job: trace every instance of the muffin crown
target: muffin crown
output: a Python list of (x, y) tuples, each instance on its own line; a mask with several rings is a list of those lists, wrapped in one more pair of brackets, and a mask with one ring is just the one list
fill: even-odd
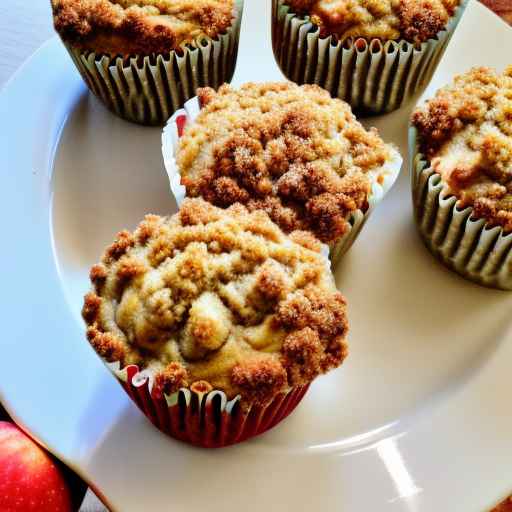
[(455, 78), (454, 83), (438, 91), (435, 97), (418, 108), (413, 114), (412, 123), (418, 128), (420, 148), (430, 160), (434, 170), (441, 175), (447, 192), (456, 196), (460, 207), (473, 206), (475, 218), (485, 218), (492, 226), (501, 225), (507, 233), (512, 232), (512, 66), (501, 74), (489, 68), (479, 67)]
[(52, 0), (55, 28), (62, 38), (77, 47), (99, 53), (128, 56), (132, 54), (149, 55), (155, 53), (166, 53), (188, 43), (193, 44), (198, 40), (205, 37), (214, 38), (228, 29), (232, 25), (234, 9), (234, 0)]
[(116, 240), (106, 251), (100, 264), (93, 267), (90, 275), (95, 289), (86, 296), (83, 312), (89, 340), (97, 352), (108, 362), (120, 361), (124, 365), (135, 364), (154, 373), (153, 393), (170, 395), (182, 387), (205, 390), (220, 389), (230, 397), (240, 394), (249, 402), (264, 402), (294, 386), (305, 385), (318, 375), (341, 364), (347, 353), (345, 338), (347, 332), (346, 305), (344, 298), (336, 289), (325, 257), (319, 253), (320, 245), (309, 233), (297, 232), (288, 237), (261, 211), (250, 213), (240, 204), (223, 211), (199, 199), (185, 200), (179, 213), (170, 219), (149, 215), (133, 233), (121, 232)]
[(347, 220), (353, 211), (367, 208), (373, 180), (378, 180), (384, 164), (392, 159), (391, 148), (382, 141), (375, 130), (367, 131), (356, 119), (347, 104), (331, 97), (325, 90), (313, 85), (298, 86), (291, 83), (249, 83), (236, 90), (226, 84), (216, 92), (209, 88), (199, 90), (198, 95), (202, 108), (194, 122), (187, 126), (180, 140), (176, 158), (182, 182), (189, 196), (202, 197), (216, 206), (226, 207), (236, 202), (244, 203), (249, 210), (263, 209), (286, 233), (297, 229), (309, 230), (324, 243), (334, 243), (345, 234), (349, 226)]
[(440, 31), (444, 28), (461, 0), (285, 0), (293, 11), (300, 15), (309, 15), (312, 22), (318, 26), (323, 37), (333, 35), (342, 40), (360, 37), (369, 39), (396, 40), (402, 38), (414, 43), (420, 43), (434, 37)]

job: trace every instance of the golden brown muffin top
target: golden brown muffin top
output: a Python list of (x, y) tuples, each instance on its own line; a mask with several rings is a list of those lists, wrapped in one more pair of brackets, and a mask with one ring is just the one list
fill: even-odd
[(100, 264), (94, 266), (90, 273), (93, 289), (85, 298), (83, 316), (88, 326), (88, 339), (99, 355), (109, 362), (120, 361), (122, 365), (134, 364), (154, 372), (153, 394), (171, 394), (182, 387), (204, 390), (221, 389), (231, 398), (239, 394), (247, 401), (265, 402), (290, 387), (306, 385), (318, 375), (340, 365), (348, 353), (345, 341), (347, 332), (346, 301), (336, 288), (325, 257), (320, 254), (320, 243), (308, 233), (296, 232), (287, 237), (262, 211), (250, 212), (240, 204), (222, 210), (200, 199), (187, 199), (177, 215), (167, 219), (149, 214), (133, 233), (124, 230), (106, 251)]
[(217, 93), (208, 87), (197, 92), (203, 108), (195, 121), (187, 125), (180, 141), (176, 157), (182, 183), (191, 197), (200, 196), (219, 207), (226, 207), (236, 202), (244, 203), (249, 210), (263, 209), (286, 233), (297, 229), (312, 231), (322, 242), (331, 243), (342, 237), (348, 227), (347, 219), (354, 210), (367, 208), (372, 180), (379, 180), (383, 165), (391, 158), (390, 148), (383, 142), (374, 129), (367, 131), (356, 119), (348, 105), (340, 100), (331, 98), (328, 92), (316, 86), (300, 86), (285, 82), (263, 84), (247, 83), (237, 90), (227, 85), (222, 86)]
[(447, 192), (459, 198), (458, 205), (462, 207), (473, 206), (475, 218), (485, 218), (492, 226), (501, 225), (507, 233), (512, 232), (512, 65), (502, 74), (485, 67), (475, 68), (463, 75), (456, 77), (454, 83), (438, 91), (435, 97), (417, 109), (411, 120), (419, 132), (421, 150), (430, 159), (433, 169), (442, 176)]
[(64, 40), (79, 48), (105, 54), (126, 56), (135, 54), (148, 55), (155, 53), (167, 53), (188, 43), (193, 44), (204, 37), (214, 38), (228, 29), (232, 24), (234, 8), (234, 0), (52, 0), (55, 28)]
[(394, 40), (403, 39), (415, 43), (420, 43), (434, 37), (440, 31), (445, 28), (449, 20), (462, 0), (285, 0), (293, 11), (301, 15), (309, 15), (312, 22), (319, 27), (321, 36), (326, 37), (332, 34), (342, 41), (347, 39), (360, 37), (368, 39)]

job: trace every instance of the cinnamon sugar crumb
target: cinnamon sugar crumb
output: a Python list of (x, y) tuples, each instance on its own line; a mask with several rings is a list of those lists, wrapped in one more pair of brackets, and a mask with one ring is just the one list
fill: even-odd
[(113, 244), (106, 250), (104, 258), (102, 263), (107, 263), (113, 260), (118, 260), (121, 256), (125, 254), (130, 247), (133, 247), (135, 240), (132, 234), (125, 230), (118, 233), (117, 238)]
[(276, 396), (283, 388), (287, 380), (287, 375), (283, 366), (279, 361), (270, 359), (264, 359), (262, 360), (248, 361), (234, 367), (232, 371), (232, 380), (234, 385), (239, 388), (244, 397), (250, 402), (258, 404), (264, 404)]
[(331, 339), (326, 349), (326, 355), (321, 362), (322, 372), (326, 372), (341, 365), (348, 355), (349, 352), (345, 337), (342, 335), (335, 337)]
[(206, 224), (217, 221), (220, 217), (217, 213), (217, 209), (208, 203), (204, 202), (199, 203), (185, 202), (180, 209), (178, 213), (180, 217), (181, 222), (184, 226), (202, 224)]
[(100, 309), (102, 299), (93, 292), (89, 292), (85, 297), (84, 301), (84, 305), (82, 311), (82, 315), (85, 320), (89, 323), (93, 323), (96, 319)]
[(355, 0), (287, 0), (286, 2), (294, 12), (300, 15), (309, 15), (312, 22), (319, 27), (321, 37), (332, 35), (343, 41), (349, 38), (356, 38), (360, 37), (368, 39), (396, 40), (402, 38), (410, 42), (419, 43), (435, 37), (437, 33), (446, 27), (450, 17), (454, 15), (456, 8), (460, 5), (460, 0)]
[(91, 282), (96, 285), (100, 284), (106, 279), (107, 275), (107, 270), (104, 265), (99, 264), (95, 264), (91, 269), (89, 274)]
[(117, 277), (121, 280), (127, 280), (135, 277), (138, 275), (144, 274), (146, 269), (144, 264), (135, 258), (125, 258), (127, 259), (121, 260), (117, 270)]
[(330, 338), (340, 335), (346, 335), (348, 330), (348, 323), (346, 317), (346, 302), (341, 293), (337, 292), (333, 294), (325, 295), (315, 287), (308, 285), (307, 287), (292, 294), (288, 295), (287, 299), (279, 305), (277, 317), (277, 322), (287, 329), (295, 330), (310, 327), (315, 329), (323, 337)]
[(262, 265), (256, 277), (255, 289), (261, 294), (265, 301), (277, 301), (283, 297), (287, 292), (286, 277), (280, 267), (280, 266), (272, 262), (268, 262)]
[(193, 44), (205, 37), (214, 38), (223, 33), (230, 27), (233, 21), (234, 0), (52, 0), (55, 29), (63, 39), (80, 48), (106, 54), (127, 56), (132, 54), (149, 55), (155, 53), (166, 53), (185, 44)]
[(87, 331), (87, 336), (92, 346), (98, 354), (108, 362), (114, 362), (118, 361), (123, 362), (125, 353), (125, 348), (123, 342), (118, 337), (111, 333), (107, 332), (100, 332), (96, 327), (89, 327)]
[(139, 225), (135, 233), (137, 240), (140, 244), (146, 244), (147, 240), (155, 236), (156, 231), (158, 228), (158, 224), (160, 217), (152, 214), (149, 214), (145, 216), (145, 219)]
[(161, 398), (165, 395), (171, 395), (179, 390), (179, 389), (188, 385), (187, 377), (188, 378), (186, 369), (181, 364), (173, 362), (168, 365), (165, 369), (156, 374), (152, 390), (152, 395), (157, 399)]
[(375, 130), (367, 131), (354, 117), (348, 105), (340, 100), (331, 98), (327, 92), (316, 86), (306, 85), (300, 87), (291, 83), (274, 83), (260, 84), (248, 83), (237, 90), (227, 85), (222, 86), (217, 93), (208, 89), (199, 89), (198, 94), (203, 107), (195, 121), (186, 127), (178, 148), (177, 160), (183, 184), (189, 196), (200, 197), (217, 206), (225, 208), (237, 202), (244, 204), (250, 211), (263, 210), (287, 233), (296, 230), (310, 230), (323, 242), (330, 243), (339, 239), (348, 229), (348, 218), (353, 211), (367, 208), (372, 180), (378, 180), (383, 165), (391, 159), (391, 148), (382, 141)]
[(321, 244), (311, 233), (306, 231), (297, 230), (290, 233), (290, 239), (296, 243), (313, 251), (317, 252), (321, 252)]
[(284, 365), (288, 372), (288, 379), (296, 385), (302, 385), (310, 381), (322, 372), (322, 360), (325, 356), (325, 351), (317, 331), (306, 326), (303, 330), (292, 331), (285, 340), (283, 345), (284, 361)]

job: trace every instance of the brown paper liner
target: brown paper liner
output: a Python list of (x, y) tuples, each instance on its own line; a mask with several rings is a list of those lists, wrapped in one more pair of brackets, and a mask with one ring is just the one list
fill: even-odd
[(309, 386), (291, 388), (288, 392), (279, 394), (271, 401), (265, 405), (243, 405), (239, 396), (229, 401), (223, 391), (215, 390), (205, 393), (198, 393), (189, 389), (182, 389), (170, 396), (156, 398), (151, 392), (151, 379), (149, 375), (139, 371), (138, 366), (129, 366), (119, 371), (119, 363), (106, 363), (128, 394), (147, 418), (160, 430), (171, 437), (196, 446), (207, 448), (218, 448), (238, 443), (268, 431), (284, 419), (294, 410), (308, 390)]
[(82, 51), (63, 41), (66, 48), (85, 82), (93, 94), (104, 103), (107, 108), (120, 117), (139, 124), (162, 126), (175, 111), (183, 106), (186, 101), (196, 95), (197, 88), (206, 86), (217, 88), (225, 82), (230, 82), (235, 71), (238, 49), (240, 26), (243, 9), (243, 0), (236, 0), (236, 11), (232, 26), (223, 34), (214, 39), (206, 39), (196, 42), (196, 46), (185, 46), (179, 51), (149, 56), (136, 55), (126, 58)]
[(290, 80), (300, 84), (316, 84), (329, 91), (333, 97), (337, 97), (349, 103), (355, 111), (371, 114), (387, 113), (397, 109), (429, 81), (464, 11), (468, 0), (463, 0), (445, 29), (439, 32), (436, 37), (416, 46), (404, 40), (382, 42), (378, 39), (368, 41), (362, 38), (340, 42), (331, 36), (321, 39), (318, 28), (306, 17), (301, 17), (294, 14), (284, 0), (272, 0), (272, 40), (275, 59), (285, 76)]

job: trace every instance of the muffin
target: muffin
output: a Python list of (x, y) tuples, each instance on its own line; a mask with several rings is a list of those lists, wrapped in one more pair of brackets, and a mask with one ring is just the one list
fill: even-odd
[(300, 84), (315, 83), (328, 90), (332, 96), (345, 100), (355, 109), (364, 113), (377, 114), (389, 112), (398, 108), (413, 95), (431, 76), (462, 14), (468, 0), (273, 0), (272, 40), (275, 58), (286, 77)]
[(132, 0), (51, 0), (55, 28), (89, 88), (111, 111), (128, 120), (147, 125), (163, 125), (173, 113), (195, 94), (196, 89), (201, 86), (217, 87), (231, 80), (235, 68), (243, 0), (146, 0), (137, 2)]
[(298, 86), (290, 82), (260, 84), (248, 83), (237, 90), (225, 84), (217, 92), (207, 88), (198, 90), (198, 99), (188, 103), (186, 111), (180, 111), (171, 119), (164, 135), (164, 155), (173, 190), (179, 202), (184, 195), (179, 186), (180, 179), (189, 197), (201, 197), (219, 207), (226, 207), (236, 202), (242, 203), (251, 211), (262, 209), (287, 233), (297, 230), (307, 230), (331, 248), (331, 260), (335, 266), (354, 240), (372, 209), (391, 187), (398, 175), (401, 165), (400, 155), (393, 147), (384, 143), (375, 129), (367, 130), (356, 120), (348, 104), (330, 97), (328, 92), (315, 85)]
[(220, 209), (200, 199), (187, 199), (178, 214), (169, 219), (149, 214), (133, 233), (123, 231), (105, 252), (101, 262), (91, 269), (92, 291), (86, 295), (82, 313), (87, 325), (87, 337), (95, 351), (112, 369), (136, 403), (158, 428), (176, 438), (204, 447), (217, 447), (239, 442), (273, 427), (295, 408), (314, 378), (342, 364), (347, 354), (346, 336), (348, 329), (345, 298), (337, 291), (320, 243), (307, 232), (296, 231), (287, 236), (261, 211), (249, 212), (242, 204)]
[(414, 207), (419, 230), (428, 247), (441, 261), (467, 278), (483, 285), (510, 290), (512, 286), (512, 66), (502, 74), (481, 66), (455, 78), (455, 82), (438, 91), (434, 98), (421, 105), (412, 116), (411, 145)]

